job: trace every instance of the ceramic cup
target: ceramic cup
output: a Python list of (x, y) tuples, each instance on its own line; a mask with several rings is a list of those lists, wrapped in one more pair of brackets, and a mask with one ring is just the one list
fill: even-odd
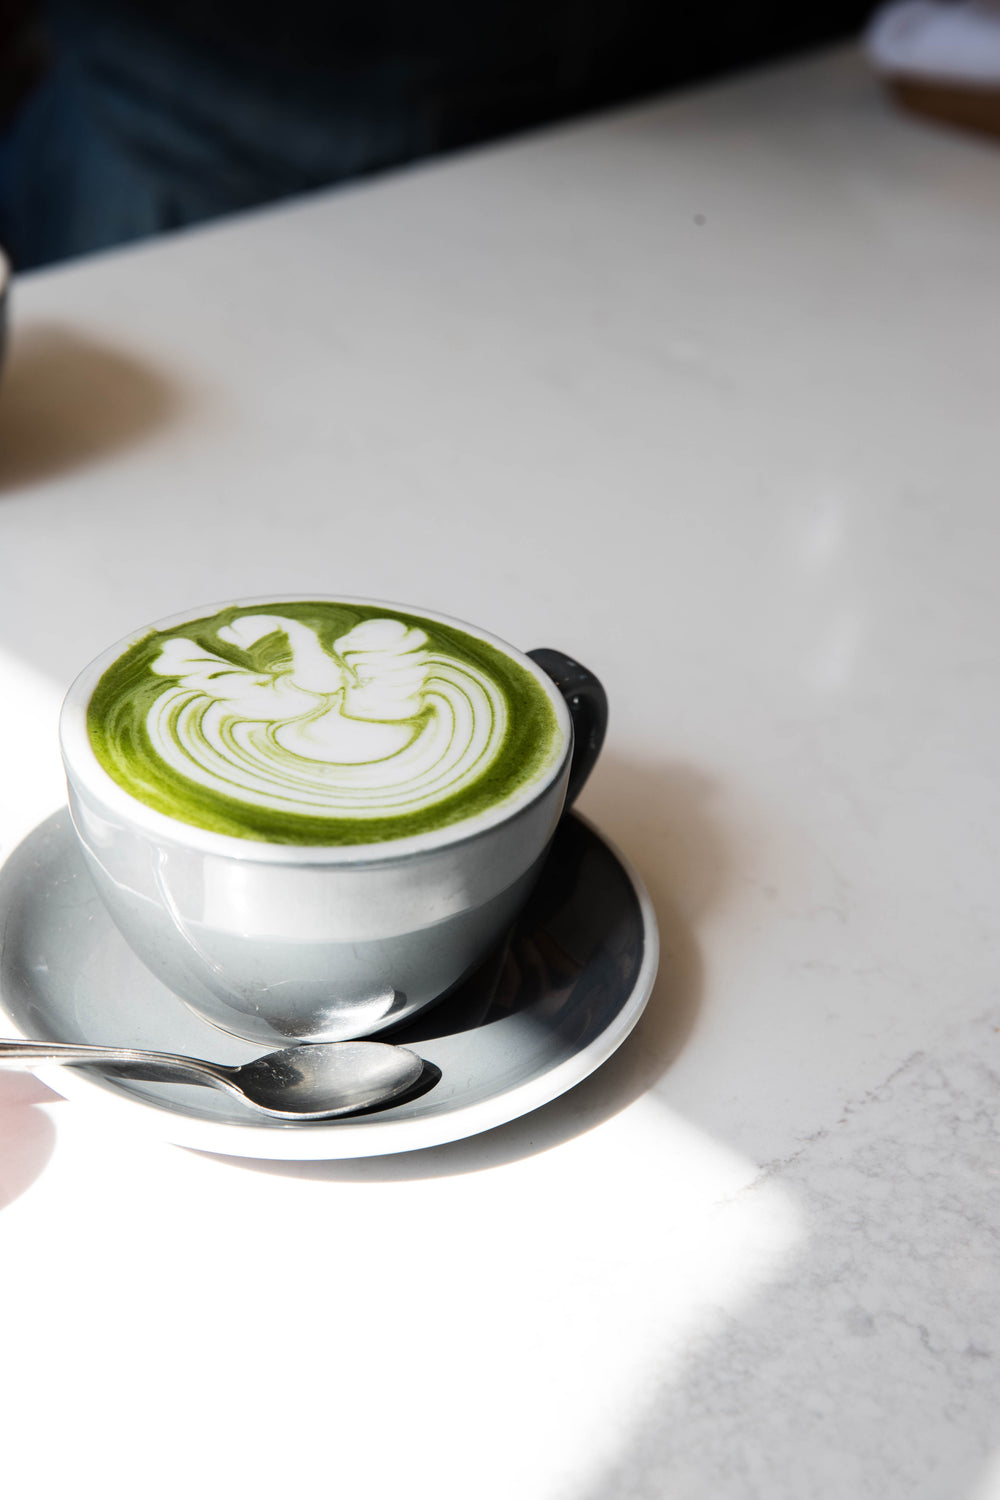
[[(103, 675), (131, 646), (156, 632), (217, 613), (214, 606), (158, 622), (113, 645), (78, 677), (65, 699), (59, 728), (72, 820), (97, 889), (117, 928), (150, 970), (204, 1019), (235, 1035), (272, 1045), (371, 1036), (424, 1009), (453, 990), (502, 940), (538, 875), (561, 813), (581, 787), (599, 752), (608, 713), (602, 687), (582, 666), (557, 651), (523, 653), (475, 627), (420, 608), (414, 615), (459, 629), (505, 655), (537, 680), (551, 704), (562, 741), (551, 770), (525, 794), (447, 827), (375, 843), (324, 845), (271, 842), (196, 827), (141, 802), (107, 773), (96, 755), (88, 729), (88, 706)], [(337, 600), (395, 611), (401, 606)], [(229, 607), (259, 607), (268, 601), (253, 600)]]

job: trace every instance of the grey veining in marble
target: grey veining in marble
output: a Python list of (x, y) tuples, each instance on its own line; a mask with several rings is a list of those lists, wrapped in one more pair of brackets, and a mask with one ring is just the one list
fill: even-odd
[(662, 1383), (652, 1382), (632, 1431), (619, 1434), (621, 1457), (579, 1500), (624, 1496), (631, 1500), (863, 1500), (977, 1500), (1000, 1440), (997, 1369), (1000, 1361), (1000, 994), (996, 1011), (945, 1035), (934, 1055), (916, 1053), (900, 1064), (878, 1087), (847, 1103), (838, 1123), (808, 1139), (787, 1158), (769, 1163), (747, 1194), (766, 1181), (780, 1183), (802, 1211), (807, 1234), (778, 1278), (693, 1343)]

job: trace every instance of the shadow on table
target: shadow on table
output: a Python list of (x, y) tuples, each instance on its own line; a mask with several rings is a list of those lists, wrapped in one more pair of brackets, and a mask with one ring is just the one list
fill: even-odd
[(38, 482), (72, 469), (85, 466), (137, 442), (177, 417), (183, 401), (174, 383), (133, 355), (59, 323), (38, 323), (13, 331), (6, 367), (0, 379), (0, 492)]
[(58, 1096), (30, 1074), (18, 1073), (0, 1074), (0, 1211), (18, 1198), (42, 1173), (52, 1153), (55, 1140), (55, 1128), (51, 1119), (35, 1105), (57, 1101)]
[(658, 919), (661, 944), (660, 971), (649, 1004), (634, 1032), (612, 1058), (568, 1093), (520, 1119), (468, 1139), (420, 1151), (346, 1161), (292, 1163), (238, 1159), (232, 1165), (273, 1174), (325, 1181), (402, 1181), (479, 1171), (539, 1153), (592, 1129), (649, 1091), (686, 1045), (700, 1002), (703, 965), (693, 928), (725, 880), (726, 862), (723, 840), (709, 809), (715, 791), (710, 780), (688, 767), (626, 760), (607, 754), (588, 792), (585, 810), (635, 866), (647, 886)]

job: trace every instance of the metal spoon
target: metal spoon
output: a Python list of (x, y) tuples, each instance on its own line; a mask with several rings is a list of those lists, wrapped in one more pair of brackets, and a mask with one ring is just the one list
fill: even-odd
[(0, 1066), (22, 1063), (102, 1064), (112, 1066), (118, 1075), (148, 1081), (193, 1083), (219, 1088), (265, 1114), (289, 1121), (318, 1120), (348, 1113), (391, 1100), (415, 1084), (424, 1069), (423, 1060), (405, 1047), (369, 1041), (346, 1041), (296, 1046), (269, 1053), (243, 1065), (225, 1065), (164, 1053), (133, 1049), (32, 1041), (0, 1040)]

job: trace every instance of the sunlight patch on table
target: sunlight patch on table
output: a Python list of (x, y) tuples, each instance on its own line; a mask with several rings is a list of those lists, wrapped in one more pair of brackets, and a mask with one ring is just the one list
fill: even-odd
[(4, 785), (0, 803), (0, 859), (4, 858), (23, 837), (65, 801), (65, 787), (58, 747), (58, 721), (62, 692), (52, 680), (29, 666), (14, 654), (0, 647), (0, 710), (3, 738)]

